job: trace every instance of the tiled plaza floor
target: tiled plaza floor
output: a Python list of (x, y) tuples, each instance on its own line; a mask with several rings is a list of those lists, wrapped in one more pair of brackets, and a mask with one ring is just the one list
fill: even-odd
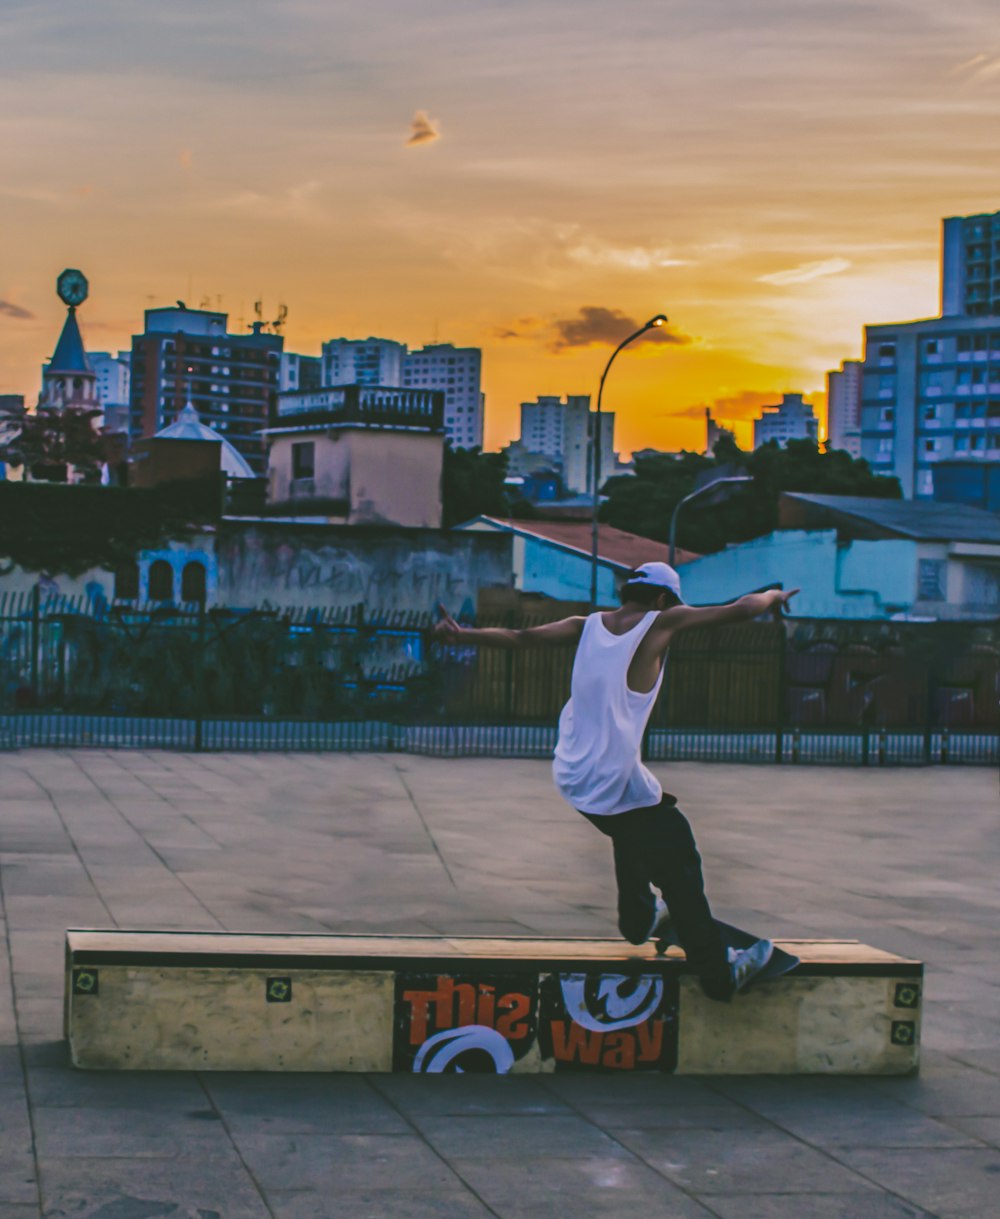
[(0, 1218), (173, 1219), (409, 1219), (495, 1217), (794, 1219), (987, 1219), (1000, 1214), (1000, 808), (996, 773), (983, 769), (881, 770), (678, 765), (657, 768), (695, 825), (716, 914), (764, 933), (859, 938), (928, 962), (922, 1073), (914, 1079), (219, 1075), (73, 1072), (61, 1041), (62, 945), (66, 926), (602, 935), (615, 931), (608, 843), (558, 801), (543, 762), (344, 755), (211, 755), (40, 751), (0, 755), (0, 874), (7, 950), (0, 968)]

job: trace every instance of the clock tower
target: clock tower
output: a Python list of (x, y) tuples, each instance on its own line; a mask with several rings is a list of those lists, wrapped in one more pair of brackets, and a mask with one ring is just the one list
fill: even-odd
[(76, 308), (86, 300), (88, 293), (88, 281), (78, 269), (66, 269), (57, 278), (57, 294), (68, 307), (66, 320), (51, 360), (42, 369), (42, 389), (38, 405), (40, 409), (94, 411), (101, 409), (97, 394), (97, 378), (88, 360), (76, 317)]

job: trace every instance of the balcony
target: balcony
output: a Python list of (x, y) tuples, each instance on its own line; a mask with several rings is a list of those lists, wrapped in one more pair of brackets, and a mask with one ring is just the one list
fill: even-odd
[(404, 428), (436, 432), (444, 431), (444, 392), (437, 390), (355, 385), (345, 385), (306, 391), (294, 391), (278, 395), (278, 429), (310, 424), (334, 426), (362, 426)]

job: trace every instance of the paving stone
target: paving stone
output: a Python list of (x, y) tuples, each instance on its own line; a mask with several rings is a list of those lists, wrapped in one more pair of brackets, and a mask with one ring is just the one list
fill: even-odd
[(266, 1204), (234, 1154), (224, 1160), (189, 1154), (178, 1160), (115, 1158), (48, 1160), (42, 1174), (43, 1215), (48, 1219), (79, 1216), (83, 1219), (197, 1219), (271, 1219)]
[(372, 1085), (404, 1113), (411, 1116), (506, 1114), (551, 1114), (571, 1112), (566, 1103), (535, 1079), (523, 1076), (431, 1075), (412, 1075), (400, 1074), (375, 1076), (371, 1078)]
[[(910, 1210), (967, 1219), (991, 1213), (1000, 1100), (1000, 986), (995, 967), (998, 921), (995, 775), (974, 768), (863, 769), (655, 766), (694, 823), (716, 911), (768, 934), (851, 935), (926, 959), (923, 1071), (919, 1079), (711, 1079), (561, 1074), (533, 1078), (178, 1075), (73, 1072), (61, 1040), (62, 940), (67, 924), (120, 922), (197, 929), (481, 932), (491, 928), (538, 934), (615, 933), (614, 893), (607, 842), (557, 799), (546, 760), (437, 759), (391, 755), (201, 755), (92, 751), (23, 751), (6, 764), (0, 803), (0, 861), (9, 908), (0, 925), (10, 944), (47, 1211), (52, 1215), (102, 1218), (253, 1219), (266, 1213), (250, 1173), (263, 1172), (273, 1217), (327, 1215), (333, 1189), (353, 1216), (536, 1219), (557, 1207), (577, 1219), (625, 1214), (807, 1219), (909, 1219)], [(0, 1086), (22, 1097), (20, 1065), (0, 952)], [(32, 1166), (18, 1121), (16, 1215), (36, 1214)]]
[(709, 1201), (713, 1212), (721, 1219), (827, 1219), (935, 1219), (928, 1212), (888, 1195), (874, 1192), (869, 1195), (843, 1194), (826, 1195), (813, 1193), (805, 1201), (802, 1194), (760, 1194), (712, 1195)]
[(1000, 1194), (1000, 1153), (995, 1149), (939, 1149), (932, 1155), (915, 1155), (905, 1150), (844, 1148), (837, 1151), (838, 1158), (871, 1181), (928, 1210), (941, 1219), (965, 1219), (995, 1215)]
[(503, 1158), (492, 1163), (485, 1159), (455, 1160), (450, 1163), (458, 1175), (502, 1219), (535, 1219), (555, 1213), (570, 1215), (575, 1219), (621, 1219), (632, 1214), (658, 1219), (707, 1219), (713, 1212), (634, 1157), (597, 1158), (582, 1156), (567, 1158), (532, 1158), (526, 1162)]
[(354, 1192), (374, 1189), (389, 1182), (405, 1183), (406, 1190), (448, 1190), (458, 1187), (454, 1175), (436, 1154), (416, 1135), (325, 1135), (299, 1134), (289, 1136), (233, 1131), (233, 1137), (251, 1172), (265, 1189), (305, 1189)]
[[(336, 1204), (338, 1213), (353, 1219), (487, 1219), (494, 1214), (468, 1190), (410, 1193), (402, 1182), (391, 1189), (362, 1192), (338, 1190)], [(331, 1219), (331, 1199), (327, 1193), (273, 1191), (268, 1191), (267, 1200), (275, 1219)]]
[(609, 1159), (625, 1157), (629, 1154), (611, 1137), (583, 1118), (570, 1115), (528, 1115), (500, 1116), (493, 1114), (480, 1116), (414, 1117), (414, 1123), (425, 1139), (447, 1160), (483, 1157), (491, 1159), (514, 1157), (523, 1160), (576, 1157)]
[(779, 1131), (755, 1129), (737, 1131), (671, 1130), (667, 1138), (659, 1131), (617, 1130), (614, 1135), (627, 1147), (657, 1171), (684, 1188), (698, 1195), (720, 1192), (762, 1192), (772, 1188), (776, 1179), (790, 1192), (808, 1193), (865, 1192), (871, 1187), (862, 1177), (823, 1153), (789, 1139)]
[(39, 1157), (44, 1162), (50, 1159), (115, 1157), (173, 1159), (192, 1154), (201, 1155), (213, 1151), (224, 1158), (231, 1150), (228, 1136), (217, 1114), (207, 1107), (166, 1114), (163, 1110), (130, 1109), (122, 1107), (82, 1108), (34, 1106), (33, 1115)]

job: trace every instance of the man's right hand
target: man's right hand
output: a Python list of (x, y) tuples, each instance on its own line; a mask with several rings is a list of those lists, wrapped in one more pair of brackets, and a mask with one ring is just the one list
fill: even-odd
[(443, 605), (439, 603), (437, 609), (439, 616), (439, 620), (432, 629), (435, 635), (449, 642), (455, 641), (463, 633), (463, 628), (448, 612)]

